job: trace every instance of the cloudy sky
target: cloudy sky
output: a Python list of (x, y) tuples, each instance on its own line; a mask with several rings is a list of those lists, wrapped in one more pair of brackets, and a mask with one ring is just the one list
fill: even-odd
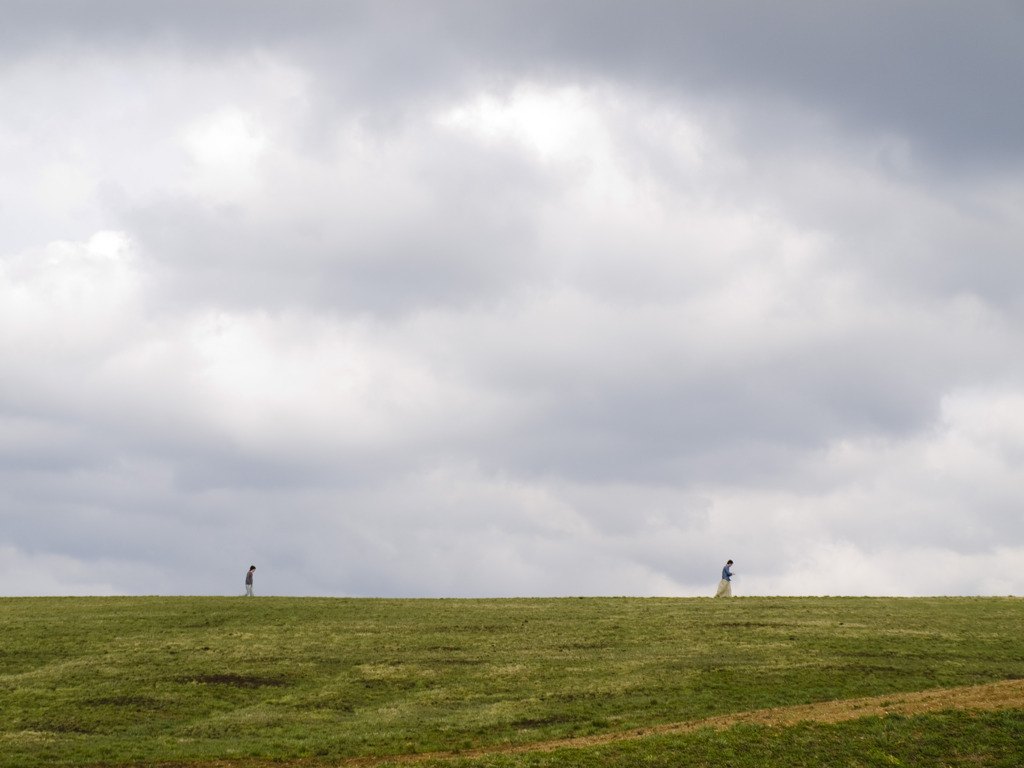
[(0, 594), (242, 594), (245, 570), (256, 563), (256, 594), (366, 596), (712, 595), (725, 559), (736, 560), (736, 594), (1024, 595), (1024, 158), (1024, 7), (1018, 2), (690, 2), (571, 0), (504, 2), (178, 2), (0, 2)]

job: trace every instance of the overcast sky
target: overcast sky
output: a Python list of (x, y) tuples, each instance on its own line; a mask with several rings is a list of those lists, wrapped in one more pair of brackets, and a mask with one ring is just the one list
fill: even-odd
[(597, 595), (712, 596), (725, 559), (735, 559), (736, 595), (1024, 595), (1024, 7), (1020, 2), (529, 2), (181, 2), (0, 2), (0, 594), (241, 594), (248, 565), (256, 564), (256, 594), (451, 597)]

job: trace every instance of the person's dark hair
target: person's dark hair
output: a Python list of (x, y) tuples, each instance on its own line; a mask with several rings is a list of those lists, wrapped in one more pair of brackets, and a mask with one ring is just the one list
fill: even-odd
[(727, 565), (729, 565), (733, 564), (733, 561), (731, 559), (727, 561)]
[(255, 565), (251, 565), (250, 568), (250, 570), (255, 570), (256, 568), (256, 566)]

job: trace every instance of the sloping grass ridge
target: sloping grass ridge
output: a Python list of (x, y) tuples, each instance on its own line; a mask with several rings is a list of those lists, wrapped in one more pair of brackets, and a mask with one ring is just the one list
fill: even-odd
[[(1024, 678), (1024, 639), (1020, 630), (1024, 601), (1013, 598), (778, 598), (696, 599), (584, 598), (493, 600), (412, 600), (178, 597), (174, 598), (0, 598), (0, 766), (189, 763), (223, 760), (283, 760), (322, 766), (351, 759), (520, 744), (657, 726), (767, 708), (978, 684)], [(652, 744), (669, 754), (709, 739), (773, 740), (762, 726), (741, 726), (729, 735), (658, 736), (642, 745), (605, 745), (596, 765), (637, 760), (657, 765)], [(994, 723), (993, 750), (1010, 749), (1008, 760), (1020, 758), (1000, 737), (1000, 729), (1020, 730), (1020, 713), (985, 714)], [(495, 755), (472, 764), (540, 765), (535, 758)], [(907, 734), (923, 734), (943, 716), (930, 715)], [(816, 726), (837, 733), (867, 725)], [(786, 729), (790, 739), (810, 726)], [(555, 753), (542, 759), (549, 765), (563, 759)]]

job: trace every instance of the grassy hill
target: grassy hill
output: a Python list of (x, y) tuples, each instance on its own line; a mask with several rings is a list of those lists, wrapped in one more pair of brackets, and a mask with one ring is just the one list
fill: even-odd
[[(627, 730), (767, 708), (1024, 678), (1024, 600), (1009, 598), (738, 598), (733, 600), (612, 598), (464, 600), (154, 597), (146, 598), (0, 598), (0, 766), (190, 763), (236, 760), (243, 765), (280, 760), (302, 765), (334, 765), (346, 759), (481, 748)], [(802, 725), (778, 729), (750, 726), (657, 737), (588, 749), (465, 757), (466, 765), (892, 765), (903, 749), (935, 754), (936, 765), (980, 764), (1020, 765), (1024, 712), (1014, 709), (985, 714), (954, 712), (909, 718), (870, 718), (837, 725)]]

